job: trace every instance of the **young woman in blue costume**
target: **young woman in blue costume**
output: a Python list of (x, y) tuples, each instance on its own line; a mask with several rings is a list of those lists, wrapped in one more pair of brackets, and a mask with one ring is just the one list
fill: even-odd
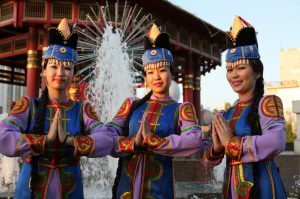
[(160, 32), (156, 25), (154, 24), (145, 38), (145, 52), (143, 56), (143, 62), (147, 85), (151, 90), (145, 97), (139, 100), (135, 100), (131, 98), (127, 98), (112, 121), (107, 126), (108, 130), (117, 134), (114, 139), (115, 145), (114, 155), (120, 158), (116, 177), (113, 189), (113, 198), (122, 199), (128, 198), (133, 199), (150, 198), (163, 199), (167, 199), (175, 198), (174, 190), (173, 157), (184, 156), (189, 156), (202, 149), (201, 131), (198, 124), (194, 108), (191, 103), (178, 103), (170, 98), (169, 91), (172, 76), (171, 71), (171, 66), (173, 62), (172, 54), (169, 50), (169, 39), (168, 34)]
[(229, 110), (223, 113), (217, 113), (214, 118), (213, 123), (213, 146), (206, 151), (204, 157), (206, 164), (213, 166), (220, 163), (225, 152), (227, 161), (226, 166), (223, 193), (225, 199), (246, 199), (250, 198), (261, 199), (284, 199), (286, 196), (283, 184), (273, 158), (285, 149), (285, 123), (283, 115), (283, 106), (280, 98), (274, 95), (264, 96), (263, 69), (263, 65), (259, 55), (255, 29), (243, 19), (237, 16), (234, 21), (233, 27), (228, 34), (228, 38), (227, 45), (228, 49), (226, 57), (227, 67), (226, 77), (232, 88), (238, 95), (239, 98)]
[(44, 53), (43, 75), (45, 78), (47, 86), (40, 98), (34, 99), (24, 96), (18, 101), (6, 119), (0, 122), (0, 153), (10, 157), (21, 157), (23, 162), (14, 196), (15, 199), (26, 199), (33, 198), (42, 199), (46, 198), (51, 199), (67, 198), (74, 199), (79, 199), (84, 198), (82, 181), (79, 164), (80, 156), (101, 157), (110, 154), (113, 146), (113, 140), (111, 136), (98, 131), (101, 125), (91, 106), (87, 103), (74, 102), (66, 96), (68, 85), (72, 82), (77, 57), (76, 46), (78, 37), (76, 33), (71, 33), (68, 26), (66, 19), (63, 19), (57, 28), (49, 28), (49, 46)]

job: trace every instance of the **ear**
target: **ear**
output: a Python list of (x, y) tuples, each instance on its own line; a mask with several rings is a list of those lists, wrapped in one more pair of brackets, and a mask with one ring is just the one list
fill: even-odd
[(46, 76), (46, 70), (44, 68), (42, 74), (45, 78)]

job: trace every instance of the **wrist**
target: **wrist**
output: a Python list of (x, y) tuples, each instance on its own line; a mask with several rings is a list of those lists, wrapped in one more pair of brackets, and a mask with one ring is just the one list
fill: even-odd
[(225, 153), (225, 149), (224, 146), (218, 147), (217, 147), (214, 145), (213, 144), (212, 151), (212, 155), (217, 156), (221, 155)]

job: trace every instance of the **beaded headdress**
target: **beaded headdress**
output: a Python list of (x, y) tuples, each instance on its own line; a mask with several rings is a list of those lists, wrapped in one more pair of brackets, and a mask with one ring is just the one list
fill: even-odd
[(144, 47), (145, 51), (142, 58), (143, 62), (144, 70), (159, 68), (163, 66), (170, 66), (173, 61), (173, 57), (169, 49), (169, 35), (166, 33), (161, 33), (159, 29), (156, 24), (153, 24), (150, 30), (146, 36), (144, 38)]
[(239, 16), (235, 16), (234, 22), (230, 32), (227, 32), (227, 36), (226, 43), (228, 51), (227, 52), (226, 57), (227, 67), (234, 67), (241, 64), (249, 64), (249, 59), (260, 59), (259, 51), (258, 50), (258, 46), (255, 29), (254, 30), (253, 26)]
[(49, 42), (49, 45), (44, 52), (43, 57), (44, 60), (48, 60), (48, 62), (56, 64), (60, 61), (64, 62), (64, 64), (68, 65), (73, 66), (76, 64), (78, 55), (76, 50), (78, 38), (78, 34), (73, 32), (71, 34), (66, 18), (62, 19), (58, 27), (53, 27), (49, 28), (48, 38)]

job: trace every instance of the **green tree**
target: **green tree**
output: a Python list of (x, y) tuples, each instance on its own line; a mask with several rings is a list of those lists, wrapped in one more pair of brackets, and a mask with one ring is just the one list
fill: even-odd
[(296, 136), (294, 132), (293, 131), (292, 126), (292, 122), (290, 121), (286, 121), (286, 142), (288, 143), (292, 143), (294, 139), (295, 141), (296, 137)]
[(232, 105), (228, 102), (226, 102), (224, 106), (225, 107), (225, 111), (227, 111), (231, 106)]

